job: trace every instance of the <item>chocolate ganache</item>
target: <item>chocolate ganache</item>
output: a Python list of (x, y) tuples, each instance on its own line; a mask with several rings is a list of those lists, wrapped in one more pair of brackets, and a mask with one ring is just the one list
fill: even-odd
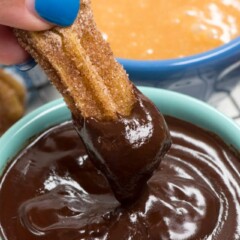
[(54, 240), (107, 239), (117, 240), (134, 239), (138, 240), (155, 239), (162, 239), (185, 240), (189, 239), (236, 240), (240, 239), (240, 156), (215, 135), (189, 123), (170, 117), (166, 117), (172, 139), (172, 146), (163, 159), (160, 165), (143, 189), (141, 194), (132, 205), (120, 205), (114, 196), (104, 176), (95, 168), (75, 130), (72, 123), (66, 123), (55, 127), (45, 132), (25, 148), (7, 168), (1, 179), (0, 192), (0, 214), (1, 234), (4, 240)]

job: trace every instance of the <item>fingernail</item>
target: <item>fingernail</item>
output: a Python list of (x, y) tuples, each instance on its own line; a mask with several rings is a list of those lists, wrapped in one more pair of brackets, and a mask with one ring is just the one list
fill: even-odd
[(34, 59), (32, 59), (28, 60), (28, 61), (21, 64), (16, 65), (17, 68), (21, 71), (27, 71), (31, 69), (36, 66), (36, 61), (35, 63)]
[(80, 0), (35, 0), (35, 9), (39, 16), (51, 23), (62, 26), (68, 26), (72, 24), (76, 18), (80, 7)]

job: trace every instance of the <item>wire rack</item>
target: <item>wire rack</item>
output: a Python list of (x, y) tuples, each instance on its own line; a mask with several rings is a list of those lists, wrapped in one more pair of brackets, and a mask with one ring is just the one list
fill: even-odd
[(230, 90), (226, 90), (226, 89), (221, 91), (215, 95), (209, 100), (209, 104), (212, 105), (221, 112), (225, 114), (227, 116), (231, 118), (239, 125), (240, 125), (240, 81), (238, 81), (238, 82), (234, 89)]

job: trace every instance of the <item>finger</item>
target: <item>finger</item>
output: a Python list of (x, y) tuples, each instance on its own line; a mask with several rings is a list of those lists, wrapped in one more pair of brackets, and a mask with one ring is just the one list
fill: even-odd
[(16, 39), (11, 28), (9, 27), (4, 26), (0, 25), (0, 64), (9, 65), (18, 64), (26, 61), (29, 57), (29, 55), (21, 48)]
[(51, 25), (39, 17), (34, 12), (34, 5), (33, 1), (17, 0), (0, 0), (0, 24), (17, 28), (28, 30), (43, 30), (47, 29), (51, 27)]
[(66, 26), (71, 25), (75, 19), (79, 10), (80, 0), (0, 0), (0, 24), (22, 29), (29, 30), (44, 30), (49, 28), (53, 25), (57, 25)]

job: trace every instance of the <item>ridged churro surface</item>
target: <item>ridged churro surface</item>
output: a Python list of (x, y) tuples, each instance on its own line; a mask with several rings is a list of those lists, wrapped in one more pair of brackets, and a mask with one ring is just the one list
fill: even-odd
[(81, 3), (81, 9), (75, 22), (71, 27), (65, 28), (56, 27), (50, 30), (41, 32), (30, 32), (19, 30), (15, 31), (20, 43), (37, 61), (47, 73), (50, 79), (62, 94), (75, 117), (83, 116), (84, 117), (94, 117), (100, 120), (116, 119), (119, 114), (125, 116), (129, 115), (135, 102), (135, 97), (132, 86), (125, 71), (119, 63), (117, 63), (109, 46), (105, 41), (99, 31), (98, 31), (94, 22), (89, 0), (83, 0)]

